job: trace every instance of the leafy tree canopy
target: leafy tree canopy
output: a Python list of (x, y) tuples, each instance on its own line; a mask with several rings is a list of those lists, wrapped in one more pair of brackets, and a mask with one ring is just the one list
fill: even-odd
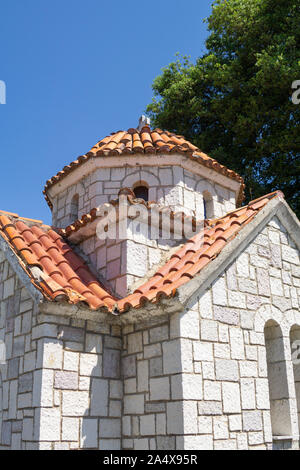
[(147, 109), (154, 125), (183, 135), (204, 151), (245, 178), (247, 199), (252, 199), (280, 188), (285, 194), (287, 201), (300, 217), (300, 106), (292, 103), (292, 82), (300, 79), (300, 0), (218, 0), (213, 3), (212, 15), (207, 19), (209, 34), (206, 44), (207, 52), (192, 63), (187, 57), (179, 58), (164, 69), (153, 83), (154, 99)]

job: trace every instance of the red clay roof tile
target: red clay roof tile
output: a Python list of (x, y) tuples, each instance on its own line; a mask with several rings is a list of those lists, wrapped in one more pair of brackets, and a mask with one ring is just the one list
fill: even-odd
[[(38, 221), (35, 222), (20, 218), (15, 214), (4, 213), (0, 210), (0, 234), (9, 244), (19, 258), (22, 265), (36, 286), (48, 300), (67, 301), (72, 304), (85, 303), (92, 309), (104, 308), (108, 311), (112, 311), (116, 308), (121, 313), (131, 308), (138, 308), (146, 302), (158, 302), (161, 297), (173, 296), (178, 288), (187, 282), (196, 275), (218, 255), (225, 245), (231, 241), (245, 225), (249, 223), (269, 201), (278, 196), (282, 196), (282, 192), (275, 192), (251, 202), (246, 206), (236, 210), (219, 219), (212, 221), (206, 221), (206, 228), (193, 237), (173, 254), (168, 262), (163, 266), (148, 280), (131, 294), (119, 301), (106, 290), (91, 272), (86, 264), (72, 249), (64, 238), (54, 230)], [(42, 272), (42, 279), (36, 281), (30, 269), (33, 266), (39, 266)]]
[(244, 195), (244, 187), (243, 180), (238, 174), (222, 165), (215, 160), (204, 153), (194, 145), (186, 140), (183, 136), (179, 136), (169, 132), (158, 129), (151, 130), (150, 126), (144, 126), (140, 131), (132, 128), (127, 131), (120, 131), (112, 134), (99, 141), (86, 155), (81, 156), (70, 164), (65, 166), (59, 173), (47, 181), (44, 191), (44, 194), (48, 204), (52, 207), (52, 205), (47, 194), (47, 190), (79, 166), (90, 158), (97, 156), (101, 157), (112, 155), (125, 155), (139, 153), (151, 154), (162, 153), (181, 153), (218, 172), (241, 183), (241, 189), (239, 197), (238, 204), (242, 202)]
[(203, 232), (196, 235), (183, 247), (179, 249), (163, 267), (159, 269), (153, 277), (135, 290), (134, 293), (123, 299), (118, 302), (118, 307), (121, 311), (125, 311), (129, 308), (138, 308), (146, 299), (150, 302), (156, 302), (161, 295), (169, 296), (174, 294), (178, 287), (186, 283), (203, 269), (212, 260), (217, 257), (223, 247), (233, 239), (246, 224), (250, 222), (261, 209), (272, 199), (283, 194), (280, 192), (275, 192), (261, 198), (252, 202), (247, 206), (237, 210), (217, 220), (208, 222), (209, 226)]
[[(72, 250), (62, 237), (49, 227), (41, 225), (27, 225), (25, 219), (20, 219), (15, 213), (14, 216), (6, 215), (0, 215), (0, 234), (8, 241), (25, 268), (32, 281), (42, 292), (48, 300), (54, 300), (58, 298), (67, 300), (71, 303), (86, 302), (91, 308), (95, 309), (103, 306), (108, 309), (112, 309), (116, 303), (116, 299), (102, 287), (83, 260), (76, 254)], [(37, 265), (43, 273), (42, 280), (36, 280), (29, 268)]]

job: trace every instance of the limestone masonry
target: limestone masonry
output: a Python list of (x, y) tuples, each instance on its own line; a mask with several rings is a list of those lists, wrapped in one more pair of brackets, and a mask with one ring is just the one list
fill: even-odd
[[(52, 209), (53, 227), (0, 210), (0, 449), (45, 450), (98, 449), (102, 450), (299, 449), (300, 405), (300, 314), (300, 224), (279, 191), (239, 208), (243, 181), (203, 154), (199, 162), (196, 157), (200, 151), (180, 137), (141, 125), (139, 129), (115, 134), (96, 145), (94, 152), (46, 186), (46, 198)], [(141, 233), (141, 224), (129, 222), (125, 239), (98, 240), (96, 229), (98, 218), (85, 215), (99, 206), (112, 204), (123, 187), (127, 189), (131, 203), (137, 203), (140, 193), (147, 200), (200, 220), (205, 218), (202, 243), (197, 233), (192, 240), (151, 239), (148, 232)], [(71, 236), (61, 230), (73, 226)], [(135, 150), (136, 141), (144, 145)]]

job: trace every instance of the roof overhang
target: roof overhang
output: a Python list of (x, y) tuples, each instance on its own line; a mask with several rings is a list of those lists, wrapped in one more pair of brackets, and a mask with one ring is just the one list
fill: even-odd
[(15, 253), (7, 241), (0, 235), (0, 249), (3, 253), (6, 259), (17, 276), (23, 285), (27, 290), (28, 293), (34, 302), (38, 304), (43, 301), (44, 297), (42, 294), (31, 281), (31, 279), (24, 264), (20, 260)]
[(162, 154), (144, 155), (137, 154), (135, 155), (106, 156), (91, 157), (79, 166), (66, 175), (56, 183), (45, 189), (45, 193), (52, 205), (55, 197), (68, 188), (76, 184), (85, 177), (99, 169), (124, 167), (128, 168), (151, 167), (155, 166), (159, 167), (172, 166), (178, 166), (204, 179), (212, 180), (216, 183), (234, 192), (237, 205), (240, 205), (243, 199), (243, 194), (244, 186), (243, 181), (239, 181), (235, 178), (231, 178), (213, 169), (203, 165), (200, 160), (195, 157), (186, 156), (181, 154)]
[(90, 321), (97, 323), (124, 326), (124, 325), (145, 322), (155, 322), (159, 318), (183, 311), (185, 306), (178, 300), (177, 295), (176, 297), (161, 299), (157, 304), (148, 303), (144, 306), (137, 309), (132, 308), (125, 313), (117, 314), (109, 312), (105, 309), (92, 310), (86, 306), (82, 305), (71, 305), (68, 303), (59, 303), (45, 300), (39, 304), (40, 312), (44, 314)]
[(61, 305), (57, 310), (57, 304), (47, 301), (41, 304), (41, 312), (46, 313), (64, 315), (93, 321), (123, 325), (154, 320), (159, 317), (183, 311), (196, 301), (210, 286), (230, 265), (240, 254), (255, 238), (274, 217), (278, 217), (279, 220), (286, 229), (300, 251), (300, 222), (283, 198), (279, 196), (270, 202), (258, 213), (256, 217), (241, 230), (235, 238), (226, 245), (218, 256), (207, 265), (199, 274), (177, 289), (177, 293), (174, 297), (162, 298), (155, 304), (149, 302), (138, 308), (131, 308), (127, 311), (123, 313), (115, 315), (109, 315), (104, 309), (102, 313), (98, 311), (92, 311), (88, 308), (81, 305), (77, 306), (67, 304)]

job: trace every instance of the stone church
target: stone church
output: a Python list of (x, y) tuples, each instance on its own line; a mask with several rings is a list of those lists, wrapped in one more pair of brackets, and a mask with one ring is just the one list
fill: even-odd
[[(52, 213), (52, 226), (5, 211), (0, 212), (0, 449), (44, 450), (89, 449), (112, 450), (299, 449), (300, 403), (300, 311), (300, 224), (279, 190), (244, 205), (243, 198), (244, 185), (241, 177), (205, 154), (182, 137), (159, 129), (152, 130), (147, 119), (141, 118), (138, 128), (116, 132), (100, 141), (87, 153), (68, 165), (46, 183), (44, 194)], [(115, 210), (115, 225), (123, 227), (123, 236), (108, 230), (110, 208)], [(188, 238), (175, 221), (189, 223), (195, 231)], [(153, 209), (157, 216), (151, 227), (160, 235), (152, 238), (147, 217)], [(165, 232), (161, 222), (166, 215), (170, 218), (169, 237)], [(119, 201), (122, 195), (130, 217), (123, 217)], [(100, 236), (101, 230), (110, 236)]]

